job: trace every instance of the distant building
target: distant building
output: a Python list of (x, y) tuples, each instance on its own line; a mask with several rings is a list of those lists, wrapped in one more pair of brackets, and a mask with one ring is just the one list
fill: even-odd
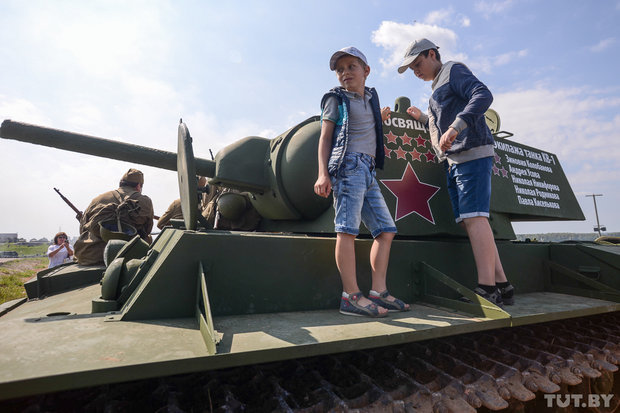
[(18, 240), (18, 234), (16, 233), (0, 233), (0, 241), (1, 243), (12, 242), (17, 242)]

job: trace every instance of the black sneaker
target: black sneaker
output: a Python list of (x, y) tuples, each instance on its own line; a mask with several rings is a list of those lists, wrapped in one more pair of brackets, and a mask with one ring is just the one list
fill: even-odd
[[(473, 291), (480, 296), (490, 302), (503, 309), (504, 302), (503, 304), (502, 296), (498, 288), (492, 293), (488, 293), (483, 289), (477, 286)], [(469, 299), (463, 296), (458, 300), (469, 303), (473, 303)], [(513, 301), (514, 303), (514, 298)]]
[(509, 284), (508, 286), (503, 288), (499, 288), (499, 290), (501, 294), (501, 298), (504, 304), (507, 305), (513, 305), (514, 303), (514, 288), (513, 286)]

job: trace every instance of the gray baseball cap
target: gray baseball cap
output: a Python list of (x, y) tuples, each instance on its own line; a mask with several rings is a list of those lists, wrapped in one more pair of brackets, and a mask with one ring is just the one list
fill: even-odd
[(349, 46), (341, 49), (333, 54), (330, 60), (330, 70), (336, 70), (336, 63), (339, 58), (345, 55), (350, 55), (356, 57), (360, 59), (367, 65), (368, 65), (367, 59), (363, 53), (359, 50), (353, 46)]
[(401, 73), (405, 72), (410, 64), (416, 59), (419, 54), (427, 50), (434, 49), (438, 49), (439, 47), (429, 40), (424, 38), (413, 41), (409, 47), (408, 47), (404, 57), (404, 59), (398, 69), (398, 72)]

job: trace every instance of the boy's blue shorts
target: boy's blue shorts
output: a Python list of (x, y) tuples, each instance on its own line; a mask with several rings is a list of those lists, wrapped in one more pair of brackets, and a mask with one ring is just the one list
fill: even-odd
[(464, 219), (480, 216), (489, 217), (491, 189), (491, 176), (493, 161), (493, 157), (487, 157), (448, 166), (448, 162), (445, 162), (448, 190), (453, 209), (457, 224)]
[(346, 153), (342, 163), (335, 177), (331, 177), (334, 200), (335, 218), (335, 232), (358, 235), (360, 223), (363, 222), (370, 232), (373, 238), (384, 232), (396, 233), (397, 231), (394, 221), (388, 209), (375, 177), (376, 176), (374, 158), (368, 154), (356, 153)]

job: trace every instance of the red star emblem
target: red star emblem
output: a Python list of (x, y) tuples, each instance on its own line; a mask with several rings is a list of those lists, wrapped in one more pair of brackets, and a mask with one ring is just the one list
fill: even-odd
[(388, 134), (385, 134), (385, 136), (387, 139), (388, 143), (392, 143), (396, 144), (397, 143), (396, 138), (397, 140), (398, 136), (393, 134), (391, 130)]
[(403, 145), (407, 145), (411, 146), (411, 142), (413, 138), (408, 136), (405, 132), (400, 138), (402, 142)]
[(421, 161), (421, 153), (414, 149), (414, 150), (409, 152), (409, 153), (411, 156), (412, 161), (417, 160), (417, 161)]
[(498, 176), (500, 175), (500, 171), (498, 167), (497, 167), (494, 163), (492, 167), (493, 174)]
[(386, 158), (390, 158), (391, 156), (392, 149), (387, 148), (387, 147), (388, 146), (384, 145), (385, 156)]
[(407, 165), (404, 171), (401, 179), (385, 179), (381, 181), (396, 198), (396, 211), (395, 220), (397, 221), (413, 213), (415, 213), (435, 225), (432, 212), (429, 203), (430, 199), (439, 191), (440, 187), (420, 182), (411, 164), (407, 161)]
[(399, 146), (397, 150), (395, 150), (393, 151), (397, 154), (397, 158), (395, 159), (406, 159), (406, 157), (407, 151), (406, 151)]
[(429, 162), (434, 163), (435, 161), (436, 156), (437, 155), (433, 154), (430, 150), (424, 154), (426, 156), (427, 162)]
[(501, 163), (501, 159), (499, 155), (496, 154), (498, 153), (494, 153), (494, 159), (495, 163)]
[(420, 135), (414, 140), (416, 140), (417, 146), (425, 146), (427, 140)]
[(508, 176), (508, 172), (503, 166), (500, 170), (501, 173), (503, 178), (507, 178)]

